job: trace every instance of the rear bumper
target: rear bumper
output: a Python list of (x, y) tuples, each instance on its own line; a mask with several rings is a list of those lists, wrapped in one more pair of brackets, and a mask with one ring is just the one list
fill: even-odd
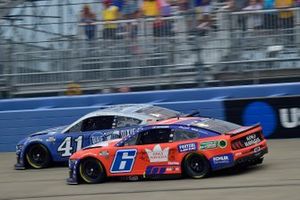
[(250, 165), (257, 164), (261, 163), (261, 157), (262, 159), (264, 155), (268, 153), (268, 149), (266, 146), (265, 148), (259, 151), (260, 152), (253, 153), (253, 154), (242, 157), (236, 160), (235, 161), (235, 165)]

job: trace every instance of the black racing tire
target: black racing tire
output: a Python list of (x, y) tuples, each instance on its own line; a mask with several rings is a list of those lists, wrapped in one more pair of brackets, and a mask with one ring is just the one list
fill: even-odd
[(204, 178), (204, 177), (208, 176), (211, 170), (210, 165), (206, 158), (202, 155), (194, 153), (190, 153), (192, 154), (188, 154), (183, 161), (183, 164), (182, 164), (185, 175), (186, 175), (191, 178), (196, 179)]
[(51, 156), (48, 149), (43, 145), (41, 144), (32, 144), (34, 145), (30, 145), (27, 150), (25, 155), (26, 159), (26, 162), (31, 168), (38, 169), (49, 167), (49, 166), (51, 162)]
[(85, 182), (89, 184), (101, 183), (105, 181), (106, 175), (105, 170), (103, 166), (100, 161), (94, 158), (89, 158), (82, 160), (79, 167), (79, 172), (81, 179)]

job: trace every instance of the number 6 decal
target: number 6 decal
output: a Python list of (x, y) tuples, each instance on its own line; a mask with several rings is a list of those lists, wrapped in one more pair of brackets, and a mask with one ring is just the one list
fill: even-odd
[(127, 149), (125, 150), (119, 150), (117, 151), (112, 165), (110, 171), (112, 173), (124, 173), (131, 172), (134, 164), (137, 151), (136, 149)]

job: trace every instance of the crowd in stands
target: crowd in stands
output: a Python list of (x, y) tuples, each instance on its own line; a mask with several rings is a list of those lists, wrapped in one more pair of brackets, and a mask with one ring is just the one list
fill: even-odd
[[(172, 35), (172, 24), (170, 20), (165, 20), (166, 17), (178, 14), (186, 14), (188, 26), (191, 30), (205, 30), (211, 28), (212, 24), (211, 13), (212, 15), (213, 5), (216, 1), (210, 0), (102, 0), (103, 7), (101, 17), (97, 19), (96, 14), (92, 12), (89, 5), (84, 5), (84, 6), (81, 12), (81, 22), (85, 24), (85, 34), (88, 40), (95, 39), (96, 25), (93, 23), (100, 20), (106, 22), (103, 26), (102, 35), (104, 39), (117, 39), (120, 37), (116, 34), (120, 26), (115, 22), (118, 20), (127, 20), (141, 18), (154, 18), (153, 27), (153, 36), (167, 36)], [(225, 8), (230, 11), (249, 11), (265, 9), (274, 9), (287, 8), (295, 6), (300, 6), (300, 0), (228, 0), (224, 1), (220, 0), (217, 2), (222, 2), (226, 4)], [(281, 12), (275, 16), (274, 13), (266, 14), (263, 19), (260, 17), (253, 15), (245, 22), (244, 19), (239, 19), (238, 23), (242, 23), (243, 29), (251, 28), (252, 29), (256, 29), (265, 26), (276, 26), (279, 24), (284, 24), (284, 28), (291, 28), (293, 25), (293, 12)], [(131, 38), (135, 38), (138, 31), (137, 23), (131, 22), (122, 27), (122, 28), (126, 30)], [(274, 18), (280, 22), (274, 25)], [(263, 21), (268, 21), (268, 25), (263, 23)]]
[[(103, 39), (118, 39), (116, 33), (119, 27), (115, 21), (120, 20), (127, 20), (141, 18), (155, 18), (153, 25), (153, 34), (156, 36), (161, 36), (172, 35), (172, 24), (169, 20), (165, 20), (164, 18), (178, 13), (189, 14), (194, 7), (197, 11), (197, 20), (199, 20), (199, 25), (204, 22), (208, 21), (211, 8), (211, 0), (197, 0), (193, 1), (187, 0), (102, 0), (103, 8), (100, 19), (105, 22), (102, 33)], [(85, 23), (85, 33), (88, 40), (91, 40), (95, 38), (96, 25), (93, 23), (99, 20), (97, 20), (89, 5), (84, 5), (84, 6), (81, 12), (81, 23)], [(130, 36), (134, 38), (137, 34), (137, 27), (135, 23), (127, 23), (124, 28), (130, 32)]]

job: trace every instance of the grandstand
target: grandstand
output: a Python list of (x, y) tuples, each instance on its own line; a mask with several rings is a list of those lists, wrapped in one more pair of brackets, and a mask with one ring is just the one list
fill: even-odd
[[(296, 8), (288, 8), (284, 10), (231, 11), (223, 4), (212, 0), (211, 24), (207, 29), (199, 31), (190, 25), (197, 23), (195, 12), (181, 12), (178, 7), (173, 6), (173, 15), (161, 18), (165, 25), (155, 32), (153, 24), (157, 23), (156, 18), (123, 19), (111, 23), (117, 26), (117, 37), (113, 39), (105, 39), (102, 34), (106, 22), (101, 19), (101, 12), (102, 6), (100, 2), (86, 2), (93, 5), (93, 10), (97, 15), (97, 21), (92, 24), (96, 27), (96, 37), (92, 40), (87, 40), (84, 31), (87, 24), (79, 23), (80, 11), (84, 1), (66, 1), (50, 0), (48, 1), (1, 1), (0, 12), (0, 52), (0, 88), (3, 97), (38, 96), (44, 96), (64, 94), (68, 83), (75, 82), (79, 83), (84, 93), (98, 93), (108, 88), (130, 87), (133, 91), (172, 88), (213, 86), (262, 83), (299, 81), (300, 77), (299, 64), (299, 34), (300, 10)], [(283, 21), (278, 18), (266, 18), (267, 15), (279, 16), (282, 11), (293, 13), (293, 26), (287, 28)], [(137, 29), (136, 37), (131, 38), (129, 28), (134, 25)], [(262, 22), (259, 27), (251, 27), (251, 18)]]

